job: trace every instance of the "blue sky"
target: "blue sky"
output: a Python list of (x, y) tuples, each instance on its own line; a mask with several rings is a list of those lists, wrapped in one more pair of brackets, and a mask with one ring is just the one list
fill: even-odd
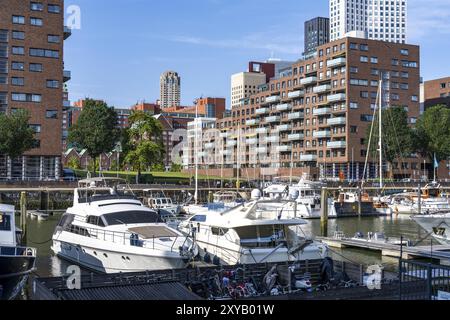
[[(193, 100), (201, 96), (225, 97), (229, 106), (230, 74), (246, 70), (249, 60), (264, 60), (271, 57), (294, 61), (299, 58), (303, 48), (303, 22), (316, 16), (328, 16), (328, 0), (133, 0), (121, 1), (99, 0), (66, 0), (66, 6), (77, 5), (81, 10), (81, 30), (73, 30), (72, 35), (65, 43), (65, 68), (72, 71), (72, 80), (68, 83), (71, 100), (87, 97), (104, 99), (111, 105), (118, 107), (129, 107), (138, 101), (154, 102), (159, 96), (159, 75), (166, 70), (175, 70), (182, 76), (182, 104), (191, 105)], [(448, 56), (450, 49), (450, 0), (409, 0), (409, 43), (422, 45), (422, 75), (426, 80), (450, 75), (450, 66)]]

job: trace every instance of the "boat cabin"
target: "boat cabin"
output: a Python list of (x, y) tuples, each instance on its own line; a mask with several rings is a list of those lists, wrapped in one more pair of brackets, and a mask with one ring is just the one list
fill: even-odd
[(9, 206), (2, 205), (0, 208), (0, 247), (16, 247), (17, 243), (15, 224), (14, 208)]

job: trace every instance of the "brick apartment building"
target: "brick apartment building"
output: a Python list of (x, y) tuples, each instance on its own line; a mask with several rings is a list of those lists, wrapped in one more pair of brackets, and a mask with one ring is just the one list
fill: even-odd
[(442, 78), (434, 80), (426, 81), (424, 84), (424, 104), (425, 110), (430, 107), (441, 104), (446, 106), (450, 108), (450, 77), (445, 77), (447, 78)]
[[(334, 178), (343, 177), (354, 180), (362, 178), (367, 151), (364, 141), (367, 128), (372, 124), (380, 77), (384, 79), (384, 105), (407, 107), (410, 124), (414, 124), (420, 115), (419, 97), (420, 93), (420, 54), (418, 46), (355, 38), (345, 38), (317, 47), (317, 54), (312, 59), (296, 61), (289, 72), (285, 71), (260, 88), (259, 92), (247, 98), (242, 106), (232, 109), (231, 116), (216, 121), (215, 128), (222, 133), (202, 142), (203, 152), (195, 152), (202, 155), (211, 149), (213, 156), (205, 157), (202, 168), (208, 170), (209, 174), (217, 174), (224, 169), (230, 171), (240, 167), (242, 176), (283, 175), (308, 173), (312, 178)], [(397, 177), (420, 177), (424, 168), (421, 159), (413, 158), (394, 163), (393, 174)], [(367, 177), (377, 178), (379, 174), (377, 159), (371, 159)], [(191, 167), (194, 162), (193, 153), (188, 151), (187, 167)], [(193, 149), (192, 135), (188, 133), (187, 149)]]
[(0, 179), (29, 180), (51, 180), (60, 178), (61, 166), (62, 133), (63, 87), (64, 83), (70, 79), (70, 72), (64, 71), (63, 52), (63, 43), (71, 34), (70, 29), (64, 27), (64, 1), (60, 0), (19, 1), (15, 0), (0, 0), (0, 112), (13, 112), (18, 109), (24, 109), (30, 111), (31, 115), (30, 124), (36, 133), (35, 138), (37, 142), (34, 149), (15, 159), (10, 159), (4, 156), (0, 156)]

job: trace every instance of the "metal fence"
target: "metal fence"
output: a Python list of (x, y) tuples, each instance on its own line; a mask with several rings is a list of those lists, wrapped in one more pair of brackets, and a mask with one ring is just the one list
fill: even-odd
[(401, 260), (400, 263), (400, 300), (450, 300), (450, 266), (436, 265), (413, 261)]

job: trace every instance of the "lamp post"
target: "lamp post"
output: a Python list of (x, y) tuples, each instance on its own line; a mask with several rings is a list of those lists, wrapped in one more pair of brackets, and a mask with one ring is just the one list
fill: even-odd
[(116, 161), (117, 161), (116, 165), (117, 173), (117, 178), (119, 178), (120, 164), (120, 153), (123, 151), (121, 142), (118, 142), (116, 145), (115, 150), (117, 154), (116, 157), (117, 155)]

